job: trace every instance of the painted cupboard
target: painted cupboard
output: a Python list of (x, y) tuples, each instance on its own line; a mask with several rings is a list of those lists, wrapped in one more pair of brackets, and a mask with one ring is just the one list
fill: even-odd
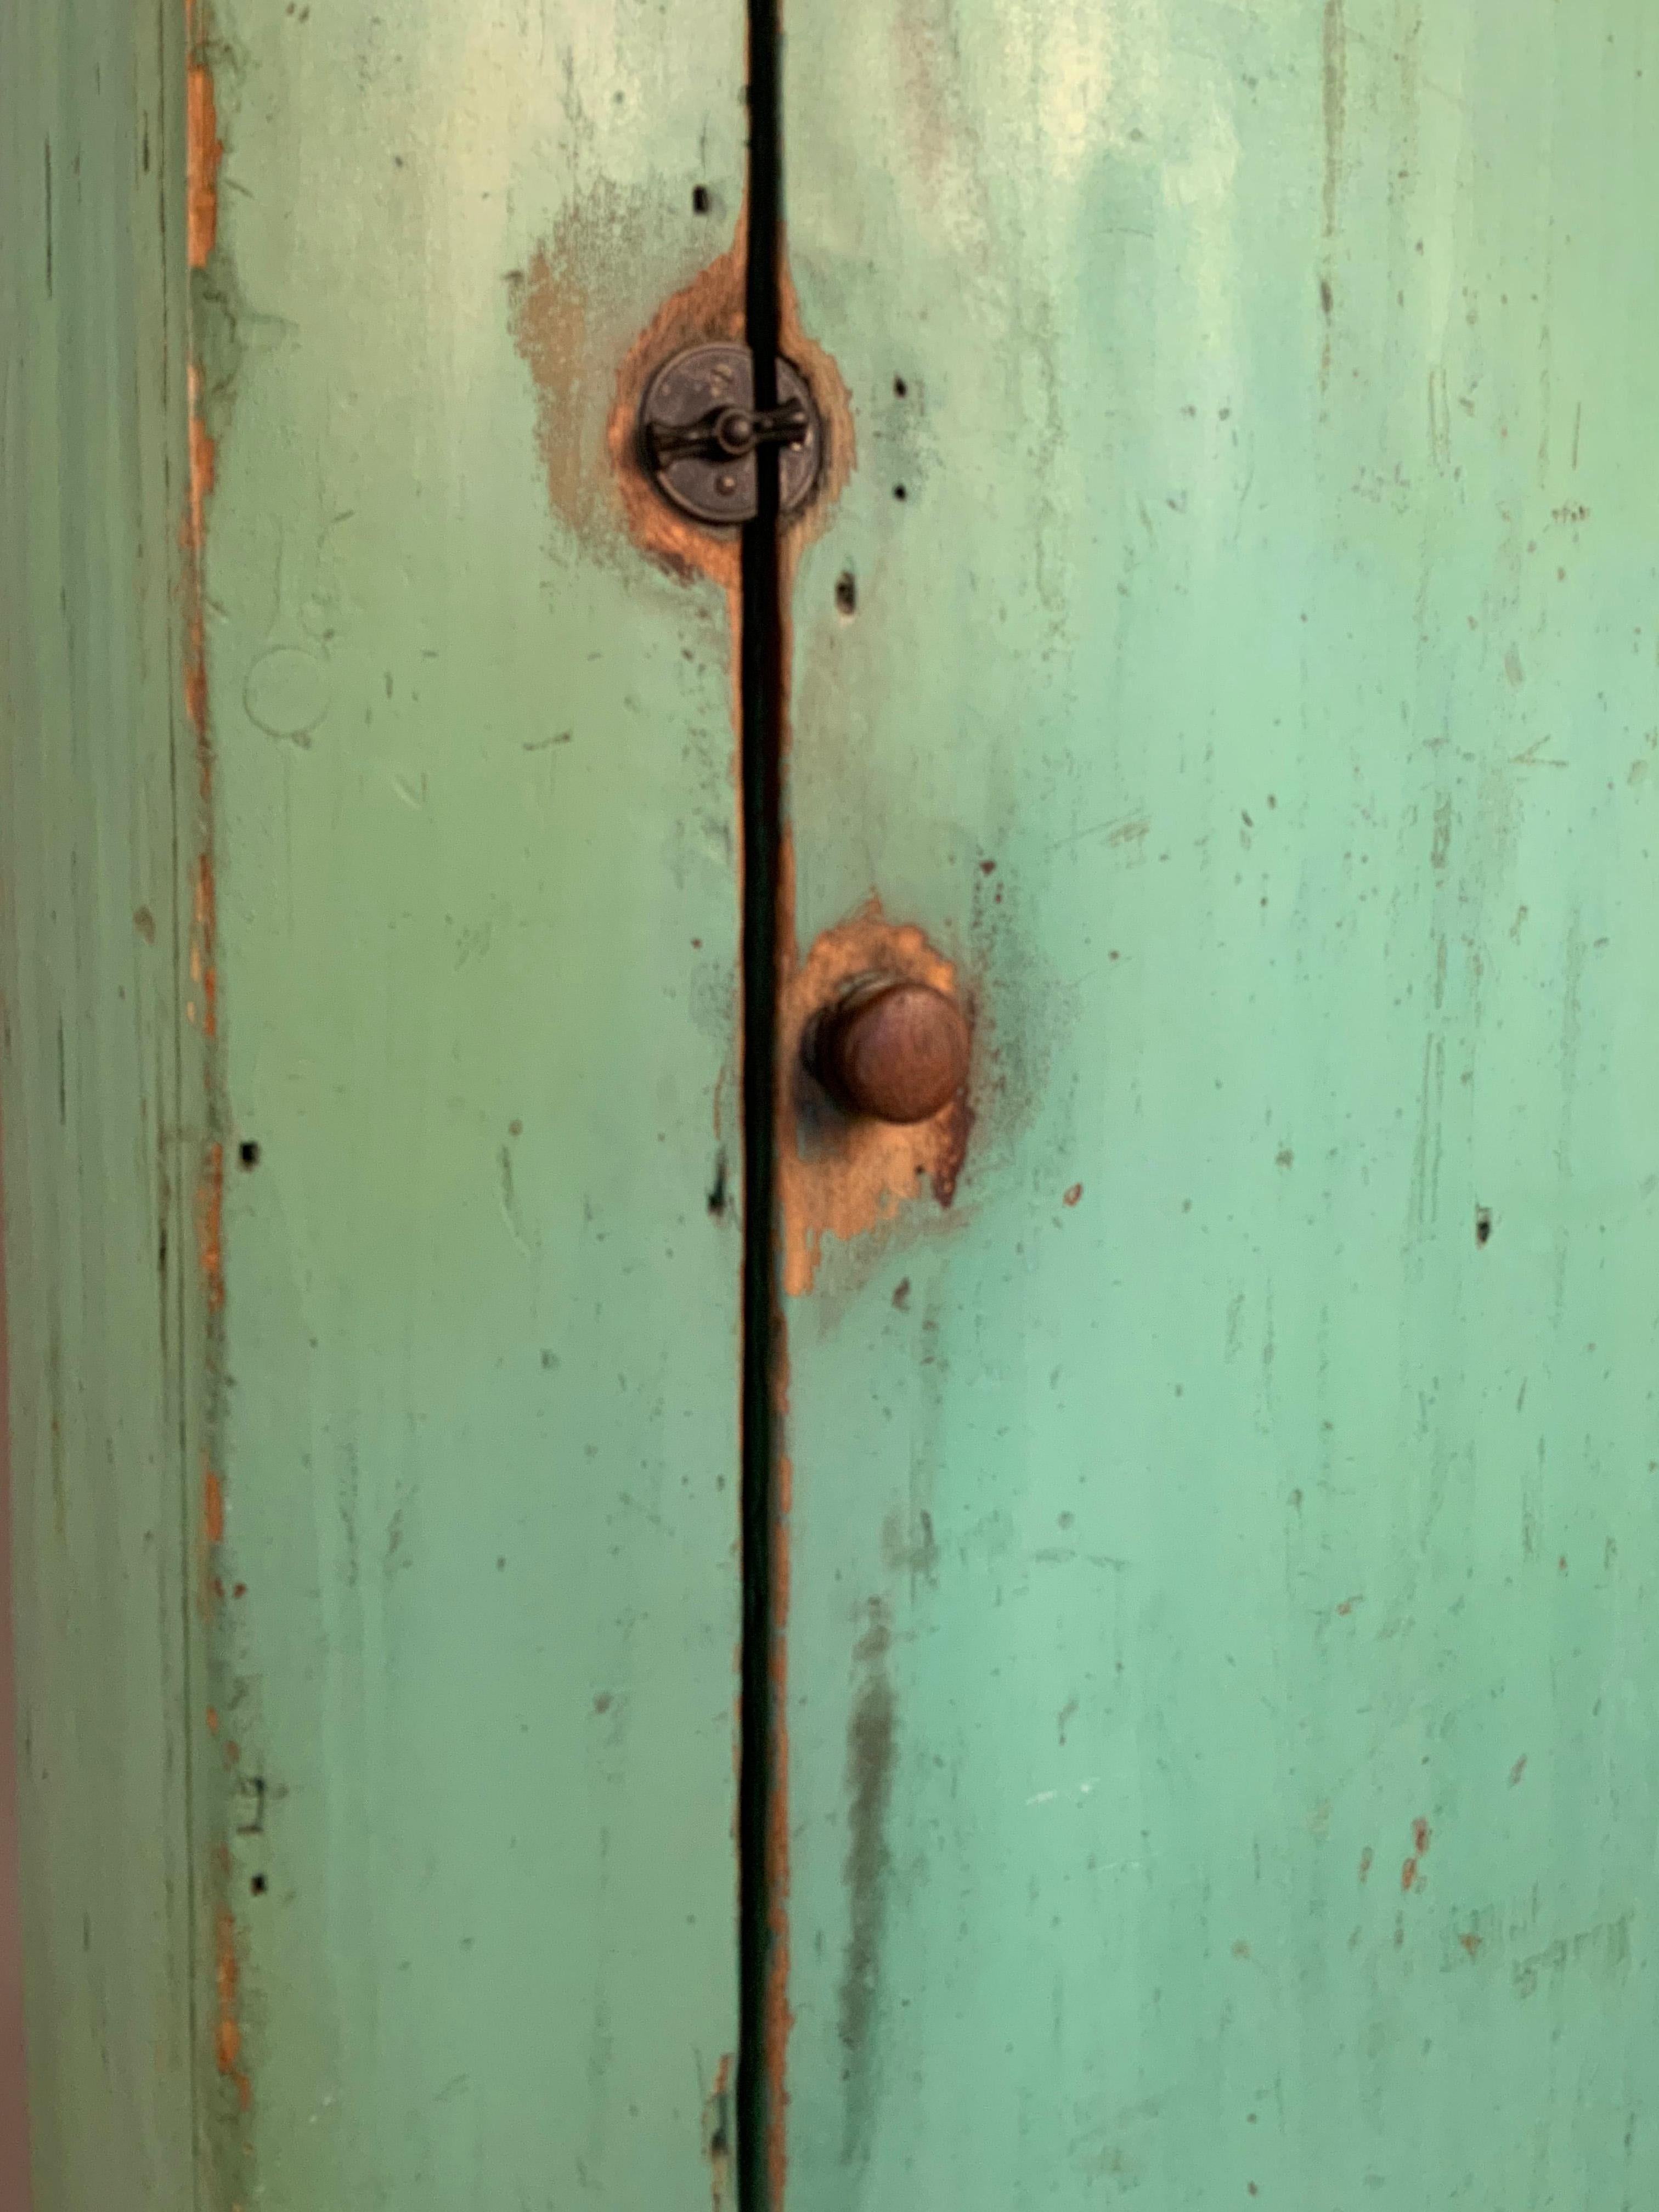
[(1654, 2202), (1659, 1549), (1659, 570), (1650, 461), (1659, 405), (1659, 27), (1637, 0), (410, 0), (65, 1), (4, 21), (0, 1108), (35, 2212), (720, 2207), (763, 2212), (1102, 2206), (1642, 2208)]

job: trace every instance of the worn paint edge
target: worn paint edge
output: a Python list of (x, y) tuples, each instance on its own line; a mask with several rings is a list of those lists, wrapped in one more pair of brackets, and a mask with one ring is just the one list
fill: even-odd
[[(210, 507), (218, 476), (218, 443), (207, 419), (207, 374), (198, 283), (210, 278), (220, 253), (220, 178), (224, 156), (215, 45), (206, 0), (185, 0), (185, 228), (189, 289), (186, 307), (186, 483), (179, 529), (183, 729), (179, 745), (190, 772), (176, 777), (178, 836), (187, 892), (181, 1054), (190, 1050), (196, 1108), (188, 1109), (184, 1066), (180, 1070), (181, 1112), (194, 1146), (195, 1278), (188, 1288), (191, 1326), (180, 1334), (185, 1359), (196, 1366), (184, 1379), (184, 1405), (198, 1426), (189, 1538), (198, 1561), (195, 1608), (200, 1669), (192, 1669), (189, 1720), (192, 1921), (208, 1937), (191, 1982), (208, 1981), (205, 2018), (197, 2021), (198, 2063), (222, 2091), (202, 2100), (197, 2118), (198, 2188), (240, 2207), (247, 2188), (247, 2145), (235, 2130), (240, 2156), (234, 2180), (228, 2171), (230, 2141), (219, 2129), (247, 2115), (254, 2102), (243, 2017), (241, 1940), (231, 1900), (230, 1802), (213, 1697), (222, 1668), (220, 1561), (227, 1537), (230, 1487), (222, 1458), (226, 1298), (224, 1186), (228, 1100), (220, 1018), (215, 764), (205, 587)], [(210, 1798), (202, 1797), (207, 1776), (215, 1777)]]

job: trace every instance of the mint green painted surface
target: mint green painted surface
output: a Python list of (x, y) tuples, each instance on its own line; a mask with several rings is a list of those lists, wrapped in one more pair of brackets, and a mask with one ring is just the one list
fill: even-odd
[[(741, 189), (740, 18), (725, 6), (688, 42), (655, 7), (428, 3), (415, 10), (221, 9), (223, 179), (203, 327), (219, 460), (207, 529), (208, 672), (218, 777), (220, 992), (229, 1158), (257, 1142), (257, 1170), (226, 1169), (226, 1536), (213, 1702), (264, 1806), (244, 1787), (231, 1847), (252, 2112), (226, 2131), (225, 2185), (248, 2204), (454, 2207), (706, 2203), (705, 2102), (735, 2039), (733, 1796), (738, 1230), (705, 1202), (718, 1169), (717, 1091), (734, 1060), (735, 885), (728, 634), (720, 593), (672, 580), (636, 554), (609, 514), (604, 419), (620, 358), (664, 298), (726, 243)], [(582, 413), (552, 427), (586, 534), (550, 511), (532, 378), (514, 342), (512, 278), (548, 240), (577, 324)], [(717, 196), (724, 222), (693, 214), (696, 182)]]
[[(183, 9), (77, 3), (3, 30), (5, 354), (3, 1106), (38, 2212), (212, 2212), (708, 2203), (714, 2092), (736, 2038), (733, 1848), (738, 1230), (707, 1197), (732, 1153), (737, 902), (727, 612), (717, 589), (675, 582), (633, 550), (611, 509), (603, 428), (618, 362), (664, 298), (728, 244), (742, 192), (741, 16), (709, 8), (695, 42), (642, 6), (219, 7), (206, 42), (224, 149), (212, 258), (186, 276)], [(194, 355), (215, 454), (203, 577), (211, 793), (204, 811), (185, 695), (191, 607), (185, 360)], [(544, 410), (514, 320), (540, 248), (555, 291)]]
[(36, 2212), (174, 2212), (190, 2202), (192, 2038), (183, 1454), (190, 1235), (180, 1171), (200, 1145), (199, 1108), (181, 1102), (191, 1054), (181, 1029), (179, 962), (187, 909), (175, 845), (175, 796), (190, 749), (175, 763), (177, 554), (185, 441), (182, 152), (183, 22), (154, 9), (61, 0), (55, 6), (0, 10), (0, 1109), (9, 1386), (0, 1414), (11, 1452), (21, 1881)]
[(789, 2212), (1063, 2208), (1646, 2207), (1659, 2197), (1653, 2053), (1659, 2040), (1656, 1330), (1659, 1323), (1656, 423), (1659, 286), (1643, 211), (1659, 200), (1659, 27), (1639, 1), (1071, 4), (860, 0), (792, 10), (787, 123), (791, 251), (804, 321), (852, 387), (860, 467), (796, 591), (792, 806), (802, 946), (872, 892), (957, 956), (979, 1009), (978, 1122), (952, 1214), (921, 1204), (884, 1237), (827, 1250), (814, 1293), (790, 1303), (792, 1893)]

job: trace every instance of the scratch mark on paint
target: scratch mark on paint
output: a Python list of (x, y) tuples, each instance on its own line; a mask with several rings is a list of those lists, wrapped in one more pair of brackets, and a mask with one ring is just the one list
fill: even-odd
[(730, 2189), (732, 2158), (732, 2057), (729, 2053), (721, 2056), (712, 2087), (704, 2100), (703, 2114), (705, 2155), (710, 2166), (713, 2212), (722, 2212)]
[(1628, 1911), (1590, 1928), (1556, 1940), (1541, 1950), (1514, 1962), (1511, 1972), (1516, 1996), (1525, 1999), (1535, 1995), (1540, 1978), (1559, 1979), (1571, 1967), (1582, 1966), (1599, 1972), (1603, 1978), (1612, 1980), (1629, 1964), (1631, 1915)]
[(879, 1992), (880, 1958), (890, 1857), (886, 1838), (896, 1735), (896, 1701), (886, 1664), (891, 1635), (886, 1607), (877, 1599), (869, 1605), (869, 1625), (853, 1656), (861, 1677), (848, 1722), (846, 1769), (848, 1834), (845, 1873), (848, 1905), (848, 1929), (840, 1994), (839, 2023), (845, 2089), (843, 2160), (860, 2166), (867, 2155), (878, 2080), (872, 2043)]

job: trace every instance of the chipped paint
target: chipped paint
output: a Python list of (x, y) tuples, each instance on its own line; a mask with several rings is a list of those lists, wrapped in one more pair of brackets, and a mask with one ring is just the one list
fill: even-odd
[(188, 472), (185, 511), (181, 528), (183, 562), (185, 705), (198, 744), (198, 781), (203, 799), (208, 797), (208, 702), (203, 593), (201, 575), (205, 505), (215, 486), (217, 447), (203, 419), (203, 372), (199, 362), (192, 361), (189, 367)]
[(711, 2088), (703, 2103), (704, 2154), (709, 2164), (713, 2212), (723, 2212), (730, 2194), (733, 2168), (732, 2057), (729, 2052), (721, 2056)]
[(222, 1246), (223, 1144), (215, 1141), (208, 1144), (197, 1202), (198, 1257), (203, 1292), (209, 1313), (216, 1313), (222, 1305), (224, 1296)]
[(783, 1072), (778, 1164), (784, 1290), (791, 1297), (806, 1295), (813, 1286), (827, 1237), (846, 1244), (893, 1224), (902, 1211), (927, 1194), (943, 1209), (952, 1203), (971, 1129), (971, 1109), (959, 1098), (927, 1122), (902, 1127), (848, 1116), (831, 1107), (800, 1065), (801, 1040), (808, 1020), (854, 977), (878, 970), (911, 976), (957, 998), (957, 969), (916, 927), (890, 925), (873, 897), (856, 916), (822, 933), (782, 990), (780, 1012), (780, 1066)]
[[(190, 864), (185, 1014), (202, 1040), (198, 1066), (204, 1128), (194, 1206), (198, 1257), (197, 1277), (206, 1389), (201, 1485), (201, 1611), (210, 1620), (223, 1593), (216, 1560), (226, 1534), (226, 1497), (218, 1447), (222, 1416), (225, 1279), (223, 1241), (224, 1124), (223, 1073), (220, 1056), (211, 702), (205, 616), (206, 511), (216, 488), (219, 450), (206, 421), (206, 379), (193, 317), (186, 377), (187, 471), (179, 531), (179, 587), (183, 707), (196, 764), (194, 856)], [(219, 182), (223, 152), (204, 8), (186, 0), (186, 220), (189, 267), (203, 271), (218, 250)], [(228, 1902), (233, 1856), (222, 1842), (214, 1850), (207, 1911), (213, 1916), (216, 2002), (212, 2033), (214, 2062), (220, 2075), (234, 2086), (240, 2112), (252, 2104), (239, 2003), (240, 1967), (235, 1922)], [(218, 1713), (211, 1711), (210, 1728), (217, 1733)]]
[(218, 211), (218, 176), (224, 148), (218, 131), (215, 85), (204, 41), (198, 41), (187, 67), (187, 232), (189, 266), (193, 270), (204, 269), (216, 245)]
[(515, 344), (530, 373), (536, 393), (536, 434), (551, 509), (561, 522), (598, 550), (627, 538), (683, 579), (701, 572), (715, 577), (735, 604), (738, 584), (738, 538), (701, 529), (659, 499), (637, 452), (637, 413), (645, 385), (662, 360), (685, 345), (720, 339), (739, 341), (743, 329), (744, 227), (740, 218), (732, 244), (670, 298), (641, 331), (631, 289), (636, 270), (651, 258), (645, 247), (653, 210), (646, 196), (627, 196), (605, 180), (572, 206), (509, 283), (510, 319)]
[(252, 2106), (252, 2084), (242, 2063), (242, 2034), (239, 2002), (240, 1966), (236, 1924), (229, 1910), (222, 1908), (217, 1914), (216, 1927), (216, 1979), (217, 2009), (215, 2030), (215, 2054), (218, 2072), (234, 2087), (239, 2108), (246, 2112)]

